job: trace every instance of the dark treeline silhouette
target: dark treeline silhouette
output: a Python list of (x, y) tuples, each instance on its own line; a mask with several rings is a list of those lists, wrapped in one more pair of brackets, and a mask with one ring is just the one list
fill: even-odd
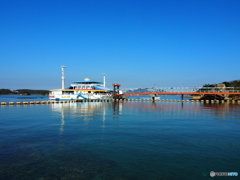
[(23, 89), (12, 90), (10, 89), (0, 89), (0, 95), (14, 95), (12, 94), (19, 95), (48, 95), (49, 91), (47, 90), (39, 90)]
[[(230, 82), (225, 81), (221, 83), (217, 83), (220, 84), (225, 84), (226, 87), (240, 87), (240, 80), (234, 80), (232, 81), (228, 81)], [(215, 87), (218, 85), (216, 84), (207, 84), (203, 85), (203, 87)]]

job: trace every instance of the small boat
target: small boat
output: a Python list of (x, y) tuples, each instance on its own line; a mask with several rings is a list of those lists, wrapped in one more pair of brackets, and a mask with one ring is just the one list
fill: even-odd
[(59, 101), (64, 100), (74, 100), (93, 99), (111, 99), (112, 97), (112, 93), (113, 91), (105, 87), (105, 82), (93, 81), (89, 78), (85, 78), (84, 81), (80, 81), (74, 82), (71, 83), (70, 87), (63, 89), (59, 89), (51, 90), (49, 94), (49, 99), (51, 100), (55, 100)]

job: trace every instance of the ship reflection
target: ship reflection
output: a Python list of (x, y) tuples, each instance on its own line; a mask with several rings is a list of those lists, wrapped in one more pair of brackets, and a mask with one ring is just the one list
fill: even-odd
[[(77, 117), (79, 121), (79, 119), (87, 122), (93, 120), (101, 120), (103, 123), (103, 127), (105, 127), (104, 123), (106, 119), (107, 110), (111, 110), (112, 108), (112, 103), (100, 102), (83, 102), (79, 103), (59, 103), (49, 104), (50, 109), (54, 112), (55, 112), (59, 113), (61, 117), (60, 120), (60, 124), (59, 131), (61, 135), (64, 131), (64, 127), (66, 123), (66, 119), (70, 117)], [(112, 114), (120, 114), (121, 108), (120, 109), (118, 105), (118, 109), (114, 108), (114, 113)]]

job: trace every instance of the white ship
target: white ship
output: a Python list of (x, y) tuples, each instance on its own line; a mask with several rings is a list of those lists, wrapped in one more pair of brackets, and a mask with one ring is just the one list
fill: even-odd
[(91, 99), (111, 99), (112, 97), (112, 93), (113, 91), (105, 87), (105, 74), (103, 74), (104, 80), (104, 82), (93, 81), (89, 78), (85, 78), (84, 81), (72, 82), (69, 88), (64, 88), (64, 73), (63, 68), (65, 68), (65, 66), (62, 66), (62, 89), (55, 89), (50, 91), (49, 95), (49, 99), (52, 100), (58, 100), (56, 101), (65, 100), (72, 100)]

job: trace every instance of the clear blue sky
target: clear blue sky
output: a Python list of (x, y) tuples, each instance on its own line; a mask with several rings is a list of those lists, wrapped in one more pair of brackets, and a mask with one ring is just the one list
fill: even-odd
[(95, 80), (102, 81), (102, 73), (106, 73), (107, 84), (110, 88), (112, 83), (121, 83), (123, 88), (138, 87), (155, 87), (200, 86), (209, 83), (217, 83), (239, 79), (240, 65), (240, 0), (235, 0), (0, 0), (0, 88), (8, 88), (17, 89), (21, 88), (40, 89), (50, 89), (61, 88), (61, 65), (65, 65), (66, 87), (72, 82), (82, 80), (87, 76)]

